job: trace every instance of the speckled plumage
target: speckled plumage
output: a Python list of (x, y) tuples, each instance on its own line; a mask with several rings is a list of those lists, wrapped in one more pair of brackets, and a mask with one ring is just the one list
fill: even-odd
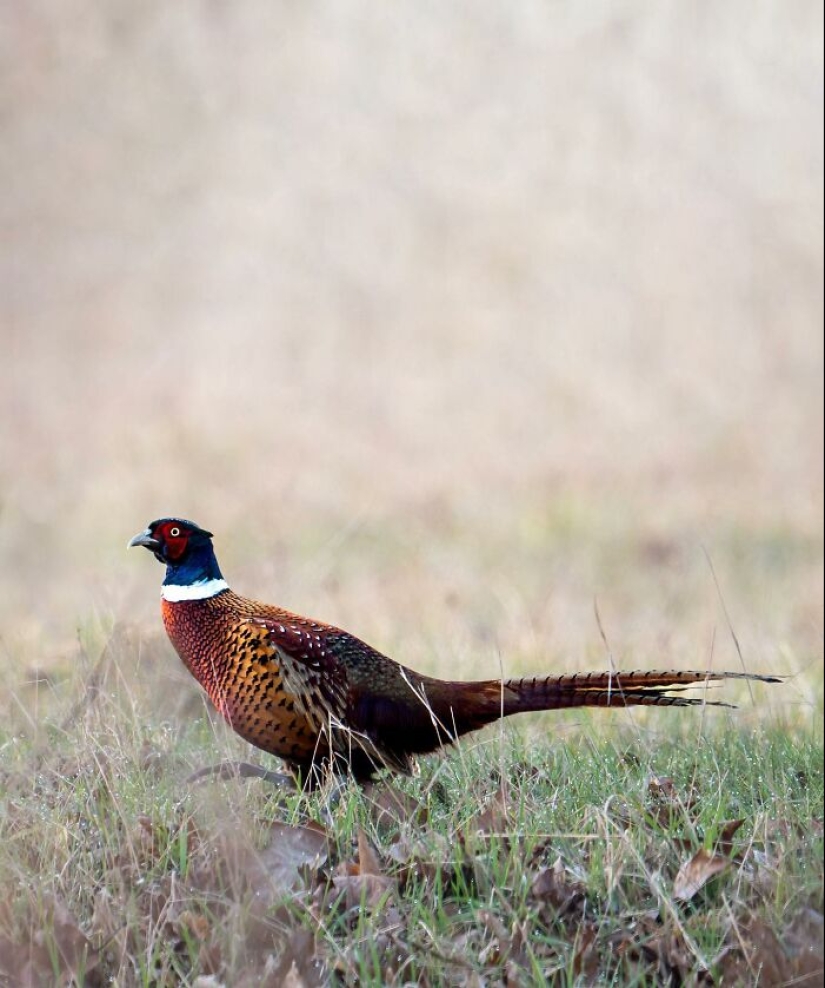
[(250, 743), (285, 760), (292, 769), (306, 779), (313, 769), (330, 763), (365, 780), (382, 767), (404, 772), (410, 770), (412, 757), (435, 750), (499, 718), (521, 712), (585, 706), (693, 706), (707, 701), (666, 692), (709, 680), (739, 678), (776, 682), (774, 677), (729, 672), (663, 671), (582, 674), (471, 682), (444, 681), (420, 675), (385, 656), (343, 630), (239, 595), (224, 586), (209, 534), (188, 520), (170, 518), (155, 521), (129, 544), (146, 546), (168, 567), (163, 591), (176, 598), (183, 588), (197, 599), (161, 600), (164, 626), (176, 651), (233, 729)]

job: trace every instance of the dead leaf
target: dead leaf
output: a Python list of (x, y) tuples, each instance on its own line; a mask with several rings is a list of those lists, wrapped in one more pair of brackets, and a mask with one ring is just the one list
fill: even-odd
[(590, 979), (594, 978), (599, 968), (600, 958), (596, 949), (597, 927), (591, 923), (583, 923), (577, 932), (575, 944), (575, 951), (573, 959), (573, 973), (577, 978), (583, 975)]
[(585, 887), (582, 883), (570, 878), (564, 867), (561, 857), (558, 857), (552, 867), (543, 869), (535, 878), (531, 887), (531, 893), (537, 900), (549, 903), (557, 914), (561, 916), (577, 914), (582, 910), (586, 897)]
[(359, 828), (358, 835), (359, 875), (383, 875), (383, 870), (381, 864), (376, 852), (371, 845), (363, 829)]
[(204, 974), (215, 975), (221, 969), (222, 953), (220, 944), (215, 938), (212, 924), (208, 917), (203, 914), (185, 910), (171, 923), (173, 931), (185, 941), (195, 942), (198, 946), (197, 966)]
[(326, 983), (323, 974), (323, 968), (317, 957), (317, 947), (313, 935), (305, 929), (297, 929), (291, 935), (278, 959), (277, 965), (272, 972), (272, 984), (281, 988), (319, 988)]
[(253, 963), (248, 963), (233, 981), (233, 988), (320, 988), (328, 982), (324, 975), (323, 965), (318, 958), (316, 941), (310, 932), (302, 928), (294, 930), (277, 956), (269, 954), (263, 962), (259, 958)]
[(426, 824), (428, 820), (428, 810), (424, 803), (413, 796), (398, 789), (391, 784), (387, 783), (369, 790), (365, 794), (369, 799), (374, 821), (376, 826), (385, 829), (407, 822), (420, 826)]
[(70, 912), (60, 900), (48, 899), (44, 902), (45, 913), (38, 928), (25, 940), (18, 942), (0, 935), (0, 983), (11, 988), (37, 988), (42, 985), (55, 983), (55, 964), (58, 968), (60, 983), (81, 982), (87, 984), (99, 983), (94, 973), (99, 963), (98, 955)]
[(0, 984), (9, 988), (38, 988), (40, 984), (48, 983), (47, 979), (54, 976), (48, 949), (43, 945), (37, 945), (30, 941), (26, 943), (17, 943), (5, 936), (0, 936)]
[(738, 984), (759, 984), (761, 988), (777, 988), (791, 984), (808, 988), (817, 988), (823, 984), (823, 972), (821, 946), (817, 951), (794, 956), (790, 956), (774, 930), (760, 918), (754, 917), (737, 929), (734, 934), (735, 942), (721, 954), (717, 961), (725, 983)]
[(671, 801), (678, 799), (675, 783), (671, 777), (652, 775), (648, 781), (648, 792), (651, 797), (658, 800), (664, 799)]
[[(259, 854), (260, 865), (268, 882), (279, 892), (287, 891), (295, 887), (301, 879), (301, 869), (309, 866), (317, 868), (328, 859), (328, 836), (320, 825), (311, 826), (293, 826), (276, 822), (270, 826), (268, 846)], [(252, 876), (254, 885), (263, 885), (260, 872), (255, 870)]]
[(256, 897), (247, 901), (234, 903), (226, 914), (225, 927), (237, 930), (237, 947), (238, 955), (248, 959), (257, 970), (261, 962), (275, 950), (283, 941), (283, 924), (274, 917), (269, 903)]
[[(51, 933), (55, 947), (66, 972), (74, 977), (82, 973), (86, 978), (97, 965), (98, 961), (96, 952), (70, 912), (59, 900), (52, 903), (51, 914)], [(35, 934), (35, 940), (45, 935), (43, 930)]]
[(328, 846), (326, 833), (315, 828), (296, 826), (275, 822), (270, 827), (268, 843), (259, 853), (257, 863), (249, 871), (250, 884), (258, 894), (268, 886), (279, 892), (287, 891), (295, 887), (300, 880), (300, 869), (309, 866), (317, 867), (327, 859)]
[(201, 941), (205, 941), (208, 937), (211, 931), (211, 925), (209, 919), (204, 915), (200, 913), (195, 913), (189, 910), (184, 910), (177, 918), (174, 925), (177, 932), (185, 933), (194, 940)]
[(326, 861), (328, 854), (328, 842), (326, 832), (321, 827), (295, 826), (276, 822), (270, 826), (267, 843), (258, 851), (242, 833), (227, 829), (212, 840), (202, 839), (196, 851), (191, 857), (187, 879), (190, 886), (199, 891), (227, 895), (236, 902), (246, 899), (250, 894), (265, 904), (272, 904), (297, 886), (308, 868), (318, 868)]
[[(345, 908), (348, 910), (362, 906), (371, 910), (386, 906), (391, 892), (397, 888), (396, 880), (384, 875), (380, 859), (370, 844), (363, 830), (359, 829), (357, 841), (358, 845), (358, 861), (343, 861), (337, 866), (332, 882), (336, 892), (343, 893)], [(341, 902), (340, 895), (335, 902)]]
[(808, 984), (804, 979), (816, 976), (821, 980), (823, 976), (823, 967), (825, 963), (825, 944), (823, 940), (825, 925), (822, 913), (807, 907), (799, 912), (785, 929), (783, 935), (783, 941), (799, 984)]
[(130, 931), (122, 915), (116, 914), (113, 899), (109, 891), (105, 887), (101, 887), (95, 894), (93, 902), (93, 910), (90, 928), (90, 932), (101, 946), (100, 951), (105, 955), (115, 955), (118, 965), (122, 964), (129, 951), (129, 941)]
[(505, 964), (505, 985), (522, 985), (524, 978), (524, 970), (528, 963), (528, 957), (525, 947), (528, 940), (528, 935), (525, 927), (517, 922), (512, 923), (512, 929), (508, 930), (501, 918), (489, 910), (480, 910), (478, 915), (492, 939), (482, 949), (478, 958), (485, 966)]
[(166, 759), (165, 754), (161, 751), (146, 738), (142, 743), (139, 755), (139, 761), (141, 769), (145, 772), (156, 777), (160, 775), (164, 766)]
[(733, 845), (732, 838), (744, 823), (744, 819), (735, 819), (724, 824), (715, 845), (716, 853), (730, 857)]
[(393, 878), (370, 874), (362, 875), (339, 875), (333, 877), (333, 885), (336, 890), (344, 893), (346, 909), (363, 908), (373, 911), (386, 904), (390, 895), (397, 885)]
[(697, 851), (695, 855), (681, 866), (674, 881), (673, 895), (676, 900), (685, 902), (690, 901), (705, 884), (730, 866), (730, 859), (712, 853), (703, 848)]
[(472, 862), (463, 857), (457, 861), (455, 851), (443, 835), (430, 830), (425, 839), (418, 835), (413, 839), (403, 837), (392, 843), (388, 849), (388, 855), (396, 865), (397, 885), (405, 895), (410, 885), (422, 883), (432, 886), (437, 882), (448, 888), (458, 883), (463, 888), (476, 890), (476, 875)]
[(668, 828), (675, 822), (683, 819), (688, 811), (695, 807), (698, 801), (698, 794), (695, 789), (691, 789), (686, 797), (677, 790), (674, 780), (670, 777), (653, 775), (648, 779), (648, 795), (649, 799), (648, 818), (652, 817), (661, 828)]
[(123, 925), (121, 919), (115, 916), (113, 906), (111, 893), (104, 886), (95, 893), (91, 926), (91, 931), (102, 939), (108, 939)]
[(469, 835), (474, 834), (501, 834), (507, 832), (510, 825), (508, 807), (503, 791), (499, 790), (495, 797), (482, 811), (470, 818), (465, 828), (465, 832)]
[(358, 836), (358, 862), (340, 862), (333, 880), (333, 885), (336, 890), (344, 893), (346, 910), (361, 906), (371, 910), (386, 905), (389, 895), (396, 887), (396, 880), (384, 875), (380, 860), (368, 840), (364, 831), (359, 829)]
[[(662, 923), (658, 908), (636, 915), (627, 926), (613, 932), (607, 939), (610, 951), (624, 962), (643, 983), (682, 985), (704, 983), (705, 972), (697, 970), (694, 957), (688, 949), (680, 932), (669, 923)], [(659, 978), (651, 977), (654, 971)]]

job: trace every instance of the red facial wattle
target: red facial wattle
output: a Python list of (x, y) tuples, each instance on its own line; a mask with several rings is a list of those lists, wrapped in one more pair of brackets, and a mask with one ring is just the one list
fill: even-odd
[(166, 522), (156, 531), (155, 535), (163, 540), (166, 547), (165, 557), (173, 563), (179, 561), (185, 553), (190, 533), (184, 526), (173, 522)]

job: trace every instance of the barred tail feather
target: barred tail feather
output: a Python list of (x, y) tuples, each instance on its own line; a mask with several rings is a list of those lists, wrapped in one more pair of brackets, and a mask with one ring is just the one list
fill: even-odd
[(672, 671), (651, 670), (626, 672), (573, 674), (553, 677), (506, 680), (503, 685), (503, 712), (505, 716), (521, 712), (580, 707), (616, 707), (637, 705), (687, 707), (704, 705), (730, 707), (734, 705), (720, 701), (710, 701), (703, 697), (686, 697), (673, 694), (727, 679), (774, 683), (782, 681), (774, 676), (738, 672)]

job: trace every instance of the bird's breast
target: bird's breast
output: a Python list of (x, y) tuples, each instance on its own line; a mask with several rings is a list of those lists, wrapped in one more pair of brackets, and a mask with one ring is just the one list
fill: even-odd
[(205, 601), (162, 601), (162, 616), (167, 633), (175, 649), (185, 665), (207, 692), (215, 707), (241, 736), (255, 745), (280, 756), (300, 761), (310, 760), (317, 746), (318, 727), (307, 720), (304, 710), (284, 684), (277, 651), (269, 640), (266, 629), (243, 613), (236, 613), (217, 598)]

